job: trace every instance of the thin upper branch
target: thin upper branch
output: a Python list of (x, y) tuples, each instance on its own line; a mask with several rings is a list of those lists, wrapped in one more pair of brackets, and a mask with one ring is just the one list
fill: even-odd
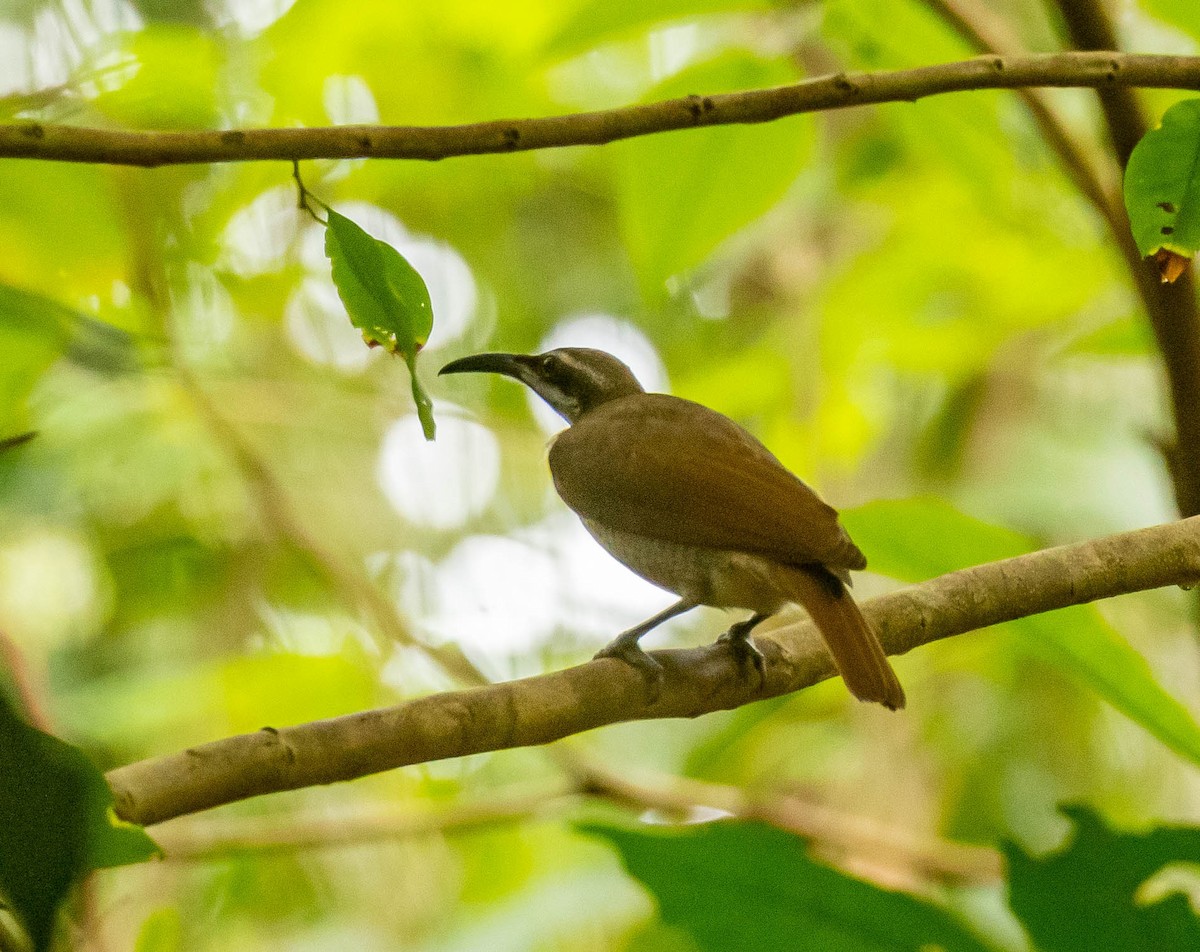
[[(390, 707), (282, 729), (267, 728), (121, 767), (107, 774), (120, 817), (147, 825), (257, 795), (346, 780), (398, 767), (501, 749), (542, 744), (606, 724), (650, 718), (691, 717), (798, 690), (834, 675), (833, 667), (823, 643), (810, 624), (792, 624), (757, 638), (767, 660), (764, 683), (746, 676), (725, 646), (654, 652), (666, 671), (661, 695), (649, 701), (641, 674), (619, 660), (601, 659), (562, 671), (490, 686), (429, 696)], [(960, 571), (871, 600), (862, 606), (889, 653), (899, 654), (935, 640), (1041, 612), (1151, 588), (1200, 583), (1200, 519), (1196, 518), (1045, 551)]]
[(207, 131), (132, 131), (76, 127), (29, 122), (0, 126), (0, 157), (143, 166), (263, 160), (378, 158), (435, 160), (453, 156), (511, 152), (578, 145), (596, 145), (647, 134), (713, 125), (765, 122), (796, 114), (886, 102), (914, 102), (926, 96), (969, 90), (1030, 87), (1157, 88), (1200, 89), (1200, 58), (1099, 52), (1073, 52), (1006, 57), (997, 55), (892, 72), (842, 73), (779, 87), (713, 95), (696, 95), (655, 103), (587, 113), (436, 127), (396, 126), (355, 126)]

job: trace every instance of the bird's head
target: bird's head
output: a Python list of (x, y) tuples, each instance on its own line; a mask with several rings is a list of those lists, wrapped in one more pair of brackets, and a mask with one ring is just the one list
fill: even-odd
[(616, 398), (644, 392), (642, 387), (627, 366), (615, 357), (601, 350), (585, 348), (560, 348), (536, 355), (523, 355), (503, 353), (487, 353), (470, 356), (448, 363), (438, 373), (489, 372), (512, 377), (527, 385), (570, 423), (574, 423), (589, 410)]

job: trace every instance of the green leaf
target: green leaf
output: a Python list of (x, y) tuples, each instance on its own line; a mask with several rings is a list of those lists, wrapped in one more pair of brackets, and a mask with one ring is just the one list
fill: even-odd
[(353, 325), (360, 330), (368, 346), (383, 346), (391, 353), (401, 355), (410, 369), (413, 396), (426, 439), (433, 440), (435, 432), (431, 401), (420, 384), (416, 369), (416, 358), (432, 330), (433, 316), (429, 292), (422, 277), (394, 247), (371, 236), (351, 220), (328, 208), (325, 251), (331, 262), (333, 280)]
[[(807, 117), (748, 126), (722, 126), (679, 131), (620, 143), (614, 150), (618, 158), (620, 209), (625, 240), (647, 297), (659, 297), (665, 279), (701, 264), (720, 243), (776, 205), (807, 163), (813, 126)], [(767, 62), (743, 51), (688, 69), (652, 90), (648, 101), (724, 91), (767, 87), (794, 82), (798, 77), (790, 64), (781, 60)]]
[[(1006, 623), (1033, 652), (1095, 690), (1100, 696), (1171, 749), (1200, 766), (1200, 727), (1185, 707), (1158, 683), (1147, 661), (1090, 605), (1081, 605)], [(917, 582), (958, 569), (1019, 555), (1037, 548), (1034, 540), (1008, 529), (977, 520), (934, 498), (918, 498), (908, 500), (878, 501), (841, 514), (845, 527), (869, 558), (870, 569), (909, 582)]]
[(157, 854), (157, 847), (141, 828), (116, 820), (112, 813), (112, 795), (102, 775), (78, 749), (23, 722), (4, 693), (0, 692), (0, 827), (0, 889), (27, 930), (37, 952), (50, 946), (57, 910), (78, 878), (91, 869), (138, 862)]
[(581, 831), (607, 839), (618, 851), (626, 867), (656, 898), (663, 923), (684, 930), (703, 952), (754, 952), (784, 948), (797, 952), (923, 952), (935, 947), (951, 952), (986, 952), (990, 947), (943, 909), (906, 893), (883, 889), (811, 860), (801, 839), (757, 823), (719, 822), (680, 828), (645, 826), (632, 828), (595, 824), (582, 825)]
[(1124, 196), (1135, 242), (1143, 255), (1151, 255), (1162, 249), (1190, 258), (1200, 246), (1200, 99), (1190, 99), (1175, 104), (1164, 115), (1160, 126), (1146, 134), (1133, 150), (1125, 173)]
[(1004, 844), (1009, 870), (1010, 904), (1040, 952), (1158, 952), (1200, 948), (1200, 922), (1185, 895), (1175, 891), (1161, 899), (1141, 894), (1147, 881), (1170, 863), (1200, 864), (1200, 828), (1160, 826), (1143, 833), (1117, 831), (1085, 805), (1062, 806), (1061, 810), (1074, 824), (1074, 831), (1062, 849), (1037, 859), (1013, 843)]
[(1027, 647), (1057, 667), (1085, 683), (1116, 708), (1171, 749), (1195, 764), (1200, 765), (1200, 728), (1186, 707), (1160, 685), (1147, 661), (1091, 605), (1081, 605), (1008, 623), (1010, 629), (1020, 635)]
[(389, 244), (373, 237), (352, 221), (328, 208), (325, 252), (331, 263), (333, 279), (353, 325), (359, 328), (369, 346), (383, 346), (393, 353), (416, 353), (424, 345), (432, 328), (432, 309), (428, 290), (422, 278), (401, 254)]

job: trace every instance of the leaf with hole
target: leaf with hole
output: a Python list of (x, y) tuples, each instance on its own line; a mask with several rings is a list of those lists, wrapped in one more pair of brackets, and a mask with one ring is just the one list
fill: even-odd
[(1200, 247), (1200, 99), (1189, 99), (1175, 104), (1164, 115), (1160, 126), (1146, 134), (1133, 150), (1125, 173), (1124, 196), (1134, 238), (1140, 252), (1146, 256), (1156, 255), (1162, 250), (1189, 260)]

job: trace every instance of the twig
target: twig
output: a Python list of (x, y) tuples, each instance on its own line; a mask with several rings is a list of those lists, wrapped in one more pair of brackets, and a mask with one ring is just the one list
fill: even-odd
[[(603, 659), (549, 674), (484, 687), (429, 696), (391, 707), (281, 729), (267, 728), (118, 768), (107, 774), (121, 818), (147, 825), (257, 795), (352, 779), (392, 768), (488, 751), (541, 744), (607, 724), (650, 718), (693, 717), (792, 692), (833, 676), (833, 665), (821, 640), (809, 623), (784, 626), (758, 639), (767, 661), (765, 681), (747, 678), (724, 646), (654, 652), (666, 672), (661, 692), (655, 701), (648, 699), (641, 674), (619, 660)], [(871, 600), (862, 606), (889, 653), (900, 654), (932, 641), (1026, 616), (1122, 594), (1170, 585), (1192, 585), (1200, 581), (1200, 519), (1196, 518), (1034, 553), (957, 572)]]
[(154, 837), (169, 862), (209, 861), (242, 852), (269, 852), (331, 847), (467, 830), (528, 819), (554, 810), (557, 806), (576, 802), (580, 791), (572, 783), (560, 782), (531, 791), (509, 791), (489, 796), (485, 801), (462, 804), (433, 811), (415, 809), (411, 806), (356, 811), (352, 814), (266, 817), (230, 817), (203, 820), (179, 819), (163, 824), (155, 830)]
[(438, 834), (445, 835), (552, 815), (577, 808), (585, 796), (599, 797), (635, 809), (656, 809), (687, 816), (702, 808), (719, 811), (736, 818), (764, 822), (810, 841), (818, 853), (836, 861), (851, 855), (870, 855), (872, 860), (934, 881), (957, 884), (995, 882), (1001, 873), (1000, 857), (993, 849), (925, 839), (875, 821), (812, 804), (781, 791), (752, 794), (739, 788), (674, 776), (619, 772), (581, 759), (567, 768), (574, 779), (494, 793), (477, 802), (468, 802), (436, 810), (415, 810), (412, 806), (356, 810), (351, 813), (265, 817), (180, 818), (160, 825), (153, 833), (168, 862), (205, 862), (247, 852), (257, 853), (329, 848)]
[(269, 160), (376, 158), (436, 160), (448, 157), (608, 143), (637, 136), (704, 126), (766, 122), (793, 115), (886, 102), (914, 102), (927, 96), (972, 90), (1035, 87), (1090, 87), (1107, 89), (1133, 87), (1200, 89), (1200, 58), (1101, 52), (1072, 52), (1011, 57), (990, 56), (893, 72), (842, 73), (779, 87), (713, 95), (696, 95), (644, 105), (542, 118), (513, 119), (454, 126), (355, 126), (204, 131), (127, 131), (26, 122), (0, 126), (0, 157), (143, 166)]
[(38, 435), (35, 431), (26, 431), (18, 434), (0, 438), (0, 452), (2, 452), (19, 447), (30, 441)]
[(328, 211), (328, 207), (318, 198), (309, 191), (304, 183), (300, 172), (299, 161), (293, 159), (292, 166), (292, 175), (297, 187), (298, 195), (297, 207), (306, 213), (319, 225), (326, 226), (327, 222), (320, 217), (310, 203), (310, 199), (324, 208)]

